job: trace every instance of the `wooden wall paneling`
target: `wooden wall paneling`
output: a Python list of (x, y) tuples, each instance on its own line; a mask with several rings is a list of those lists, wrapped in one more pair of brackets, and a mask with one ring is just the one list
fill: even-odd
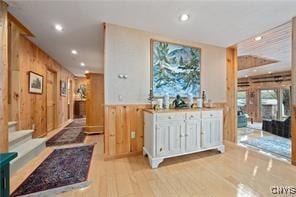
[(8, 148), (8, 26), (7, 5), (4, 1), (0, 0), (0, 113), (0, 153), (3, 152), (7, 152)]
[(292, 67), (291, 71), (292, 79), (292, 109), (291, 124), (291, 128), (292, 140), (291, 138), (292, 148), (291, 161), (293, 165), (296, 165), (296, 18), (295, 16), (292, 20)]
[(86, 121), (87, 129), (86, 127), (87, 132), (85, 133), (103, 133), (104, 131), (104, 75), (102, 74), (90, 73), (88, 74), (87, 75), (87, 88), (86, 109)]
[[(46, 97), (46, 84), (47, 70), (53, 71), (57, 74), (56, 79), (56, 97), (57, 101), (56, 124), (55, 128), (61, 125), (68, 120), (68, 116), (67, 97), (61, 98), (59, 93), (60, 79), (66, 80), (70, 78), (74, 81), (74, 75), (63, 67), (38, 47), (25, 37), (22, 31), (13, 21), (9, 21), (12, 25), (12, 35), (11, 39), (12, 46), (12, 50), (10, 55), (13, 68), (18, 72), (19, 80), (16, 80), (19, 85), (19, 92), (18, 123), (19, 129), (30, 129), (36, 127), (32, 137), (40, 137), (46, 135), (47, 114)], [(44, 77), (43, 90), (43, 95), (30, 94), (28, 91), (28, 72), (31, 71), (36, 72)], [(10, 112), (14, 110), (9, 107)], [(11, 114), (16, 114), (15, 112)]]
[[(143, 146), (144, 124), (144, 120), (143, 109), (150, 108), (150, 105), (142, 104), (137, 105), (109, 105), (105, 106), (105, 158), (107, 159), (120, 157), (133, 154), (137, 154), (141, 152)], [(131, 137), (131, 132), (135, 132), (135, 137), (133, 140)]]
[(19, 117), (20, 101), (19, 97), (20, 93), (20, 76), (19, 60), (20, 36), (18, 31), (20, 31), (18, 29), (13, 23), (9, 22), (9, 29), (10, 27), (9, 36), (9, 47), (10, 49), (8, 54), (9, 58), (9, 73), (10, 71), (9, 80), (9, 93), (8, 91), (10, 103), (9, 104), (9, 121), (19, 121)]
[(116, 123), (115, 125), (116, 119), (116, 108), (115, 106), (111, 106), (109, 107), (105, 107), (105, 146), (105, 155), (110, 156), (116, 155), (116, 136), (115, 138), (116, 132)]
[(226, 122), (228, 126), (226, 131), (224, 131), (224, 140), (230, 141), (232, 142), (236, 142), (237, 134), (236, 129), (237, 131), (237, 78), (237, 49), (231, 47), (226, 49), (227, 67), (227, 105)]
[(129, 151), (129, 137), (130, 129), (129, 131), (130, 126), (130, 122), (128, 120), (128, 114), (129, 108), (126, 106), (119, 106), (121, 107), (116, 107), (116, 118), (114, 124), (115, 122), (116, 128), (116, 135), (115, 133), (116, 141), (116, 152), (117, 154), (121, 154), (128, 153)]
[(17, 28), (20, 29), (21, 34), (27, 36), (34, 37), (33, 33), (22, 24), (18, 19), (8, 12), (8, 20), (12, 22), (19, 27)]

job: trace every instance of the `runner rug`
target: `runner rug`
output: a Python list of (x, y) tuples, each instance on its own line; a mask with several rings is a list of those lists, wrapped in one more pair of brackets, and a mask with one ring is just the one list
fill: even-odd
[(71, 123), (66, 126), (66, 128), (73, 127), (82, 127), (86, 126), (86, 118), (82, 118), (80, 119), (74, 119)]
[(54, 146), (70, 144), (79, 143), (83, 143), (85, 138), (84, 128), (80, 127), (82, 128), (65, 128), (63, 129), (51, 138), (46, 142), (46, 146)]
[(73, 189), (86, 187), (89, 184), (87, 180), (89, 169), (93, 151), (94, 145), (85, 145), (80, 147), (58, 149), (54, 150), (39, 166), (11, 195), (11, 197), (20, 196), (54, 196), (59, 193), (69, 191)]

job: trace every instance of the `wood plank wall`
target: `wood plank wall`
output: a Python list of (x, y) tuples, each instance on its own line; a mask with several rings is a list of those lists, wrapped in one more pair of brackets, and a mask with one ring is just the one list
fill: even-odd
[(237, 49), (233, 47), (231, 47), (226, 49), (227, 67), (227, 105), (225, 109), (227, 114), (226, 119), (227, 128), (224, 132), (224, 140), (235, 142), (237, 141), (237, 98), (236, 100), (237, 94), (237, 72), (238, 68), (237, 61)]
[[(105, 108), (105, 159), (115, 158), (138, 153), (142, 152), (144, 131), (144, 116), (143, 109), (152, 107), (148, 104), (136, 104), (134, 105), (106, 105)], [(131, 131), (135, 131), (136, 135), (136, 139), (131, 139)]]
[(86, 73), (87, 79), (87, 88), (86, 109), (86, 125), (88, 126), (86, 129), (88, 134), (89, 133), (103, 133), (104, 131), (104, 75), (102, 74), (92, 73), (88, 73), (87, 75)]
[(8, 22), (7, 9), (7, 5), (4, 1), (0, 0), (0, 153), (5, 152), (7, 152), (8, 148)]
[[(56, 84), (57, 89), (56, 93), (57, 109), (57, 125), (58, 127), (68, 120), (68, 96), (74, 97), (74, 94), (67, 95), (67, 97), (60, 96), (60, 80), (68, 81), (69, 78), (74, 83), (74, 75), (63, 67), (57, 62), (24, 36), (21, 29), (10, 20), (11, 28), (11, 44), (12, 42), (11, 50), (13, 53), (9, 54), (11, 59), (13, 71), (13, 79), (14, 83), (20, 83), (17, 85), (12, 85), (11, 93), (12, 97), (12, 103), (17, 103), (18, 107), (15, 109), (11, 108), (10, 120), (18, 121), (18, 125), (19, 129), (30, 129), (35, 124), (35, 130), (33, 134), (34, 137), (39, 137), (47, 135), (46, 112), (47, 109), (46, 104), (46, 88), (47, 70), (50, 70), (56, 73), (57, 77)], [(36, 72), (44, 77), (43, 90), (43, 95), (31, 94), (28, 91), (28, 72), (31, 71)], [(73, 103), (70, 105), (71, 109), (70, 118), (73, 118)], [(72, 86), (71, 92), (74, 92), (74, 86)], [(73, 97), (72, 101), (74, 101)]]
[(293, 165), (296, 165), (296, 18), (295, 16), (292, 20), (292, 69), (291, 73), (292, 77), (292, 112), (291, 121), (292, 125), (291, 127), (292, 141), (291, 139), (292, 145), (292, 154), (291, 161)]

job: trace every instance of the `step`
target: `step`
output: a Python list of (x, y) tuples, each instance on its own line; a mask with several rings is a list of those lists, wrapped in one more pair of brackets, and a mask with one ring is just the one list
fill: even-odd
[(19, 145), (21, 145), (23, 143), (32, 139), (32, 136), (33, 130), (23, 130), (19, 131), (9, 132), (9, 148), (10, 150), (13, 149)]
[(8, 128), (9, 132), (13, 132), (17, 130), (17, 122), (15, 121), (12, 121), (8, 122)]
[(11, 162), (10, 173), (13, 174), (19, 169), (22, 167), (38, 155), (40, 152), (44, 150), (46, 146), (45, 144), (47, 139), (45, 138), (37, 138), (28, 141), (22, 144), (11, 150), (11, 152), (17, 152), (18, 154), (17, 158), (16, 158)]

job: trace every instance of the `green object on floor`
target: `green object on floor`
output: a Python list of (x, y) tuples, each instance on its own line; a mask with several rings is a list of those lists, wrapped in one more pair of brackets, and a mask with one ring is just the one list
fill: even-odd
[(11, 161), (18, 156), (16, 152), (11, 152), (13, 153), (1, 153), (0, 156), (0, 196), (3, 197), (9, 197), (10, 189), (10, 161)]

